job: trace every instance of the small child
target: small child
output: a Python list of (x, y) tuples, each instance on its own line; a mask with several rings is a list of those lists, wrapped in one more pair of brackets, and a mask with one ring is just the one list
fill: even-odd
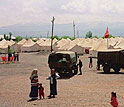
[(111, 100), (110, 104), (114, 107), (118, 107), (118, 103), (116, 95), (116, 92), (111, 92)]
[(45, 98), (44, 95), (44, 86), (43, 88), (42, 83), (39, 83), (39, 89), (38, 87), (39, 91), (39, 96), (40, 100), (42, 95), (43, 99)]

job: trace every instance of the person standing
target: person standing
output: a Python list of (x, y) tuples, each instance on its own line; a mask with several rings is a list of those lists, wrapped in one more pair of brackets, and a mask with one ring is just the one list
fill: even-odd
[(111, 100), (110, 104), (114, 107), (118, 107), (118, 103), (117, 99), (116, 92), (111, 92)]
[(83, 65), (81, 59), (79, 59), (79, 63), (77, 64), (79, 67), (80, 74), (78, 75), (82, 75), (82, 67)]
[(55, 98), (55, 95), (57, 95), (57, 80), (56, 79), (60, 77), (59, 75), (55, 73), (55, 69), (51, 69), (51, 75), (49, 76), (50, 82), (50, 96), (49, 94), (48, 98)]
[(8, 61), (10, 61), (10, 59), (12, 56), (12, 52), (10, 48), (10, 45), (8, 45)]
[(14, 52), (13, 51), (14, 61), (16, 61), (16, 53)]
[(39, 83), (39, 89), (38, 87), (39, 91), (39, 96), (40, 100), (42, 96), (44, 100), (45, 97), (44, 92), (44, 86), (43, 88), (42, 83)]
[(89, 59), (90, 57), (89, 68), (91, 68), (93, 67), (92, 61), (92, 57), (90, 55)]
[(16, 55), (17, 61), (19, 61), (19, 52), (17, 52)]
[(38, 70), (36, 69), (34, 69), (31, 74), (30, 78), (31, 82), (31, 91), (29, 96), (32, 100), (36, 100), (38, 97), (38, 73), (37, 75)]

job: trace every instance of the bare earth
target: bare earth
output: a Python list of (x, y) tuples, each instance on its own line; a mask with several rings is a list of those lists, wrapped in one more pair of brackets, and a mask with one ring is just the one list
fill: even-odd
[[(110, 102), (111, 94), (112, 90), (117, 92), (117, 96), (119, 103), (119, 107), (124, 107), (124, 72), (122, 69), (120, 74), (113, 74), (115, 73), (108, 74), (104, 74), (102, 70), (100, 71), (96, 71), (96, 62), (95, 58), (93, 61), (95, 66), (91, 69), (88, 68), (89, 59), (85, 56), (81, 57), (84, 66), (83, 67), (82, 72), (83, 70), (83, 75), (76, 75), (71, 78), (67, 79), (58, 79), (58, 94), (56, 98), (52, 99), (48, 99), (46, 95), (49, 95), (49, 80), (45, 79), (48, 77), (49, 73), (49, 68), (47, 62), (48, 55), (43, 55), (36, 53), (28, 54), (20, 54), (20, 59), (21, 59), (19, 63), (5, 64), (0, 64), (0, 107), (111, 107)], [(45, 99), (43, 100), (38, 100), (30, 102), (26, 101), (29, 100), (30, 87), (30, 82), (29, 78), (31, 73), (34, 68), (36, 68), (40, 71), (38, 72), (39, 78), (39, 80), (43, 85), (45, 89)]]

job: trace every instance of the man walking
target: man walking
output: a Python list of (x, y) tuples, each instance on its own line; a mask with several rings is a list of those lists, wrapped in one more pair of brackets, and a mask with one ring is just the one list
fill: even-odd
[(83, 65), (81, 59), (79, 59), (79, 65), (78, 63), (79, 67), (80, 74), (78, 75), (82, 75), (82, 70), (81, 70)]

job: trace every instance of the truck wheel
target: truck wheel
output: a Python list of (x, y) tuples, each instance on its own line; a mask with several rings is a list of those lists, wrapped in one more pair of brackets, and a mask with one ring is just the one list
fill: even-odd
[(73, 74), (72, 69), (68, 69), (68, 76), (73, 76)]
[(110, 73), (110, 67), (107, 65), (106, 64), (103, 68), (104, 73)]
[(73, 75), (74, 74), (75, 76), (78, 72), (78, 67), (75, 65), (73, 69), (74, 69)]
[(78, 70), (76, 69), (74, 69), (74, 74), (75, 76), (78, 72)]
[(115, 73), (119, 73), (120, 69), (119, 67), (115, 67), (113, 68), (115, 72)]

